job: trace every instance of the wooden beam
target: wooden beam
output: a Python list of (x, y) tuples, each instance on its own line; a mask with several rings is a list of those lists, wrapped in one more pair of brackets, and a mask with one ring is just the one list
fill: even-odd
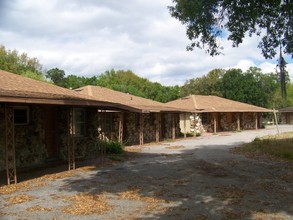
[(241, 130), (240, 123), (240, 114), (238, 111), (237, 116), (237, 131), (240, 131)]
[(144, 124), (143, 115), (141, 112), (140, 116), (140, 120), (139, 118), (140, 122), (139, 137), (139, 144), (142, 145), (144, 144)]
[(68, 160), (68, 170), (72, 170), (75, 169), (75, 149), (74, 132), (74, 127), (73, 112), (73, 108), (69, 108), (67, 112), (67, 116), (68, 120), (67, 119), (68, 125)]
[(255, 113), (255, 129), (258, 130), (258, 113)]
[(197, 114), (193, 113), (193, 128), (194, 132), (193, 130), (194, 136), (195, 138), (196, 136), (196, 125), (195, 121), (196, 115)]
[(6, 136), (5, 147), (6, 163), (7, 183), (9, 185), (13, 183), (16, 184), (17, 182), (16, 164), (15, 151), (15, 142), (14, 123), (14, 110), (12, 106), (5, 105), (5, 132)]
[(175, 120), (175, 114), (171, 114), (172, 120), (172, 138), (174, 141), (176, 137), (176, 133)]
[(119, 115), (119, 126), (118, 131), (119, 129), (118, 134), (118, 140), (121, 145), (123, 142), (123, 128), (124, 116), (123, 112), (120, 112)]
[(156, 113), (156, 142), (159, 142), (160, 140), (161, 126), (161, 113)]
[(217, 131), (217, 113), (213, 113), (214, 129), (214, 132), (216, 135)]
[(186, 129), (186, 114), (188, 113), (184, 113), (184, 138), (186, 138), (186, 132), (187, 134)]

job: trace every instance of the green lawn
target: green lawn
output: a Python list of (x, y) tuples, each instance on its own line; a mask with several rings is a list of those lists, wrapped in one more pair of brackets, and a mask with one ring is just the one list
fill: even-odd
[(273, 135), (267, 136), (260, 138), (255, 138), (255, 140), (250, 143), (241, 146), (233, 149), (232, 151), (236, 153), (243, 153), (249, 156), (271, 156), (277, 158), (285, 159), (286, 160), (293, 161), (293, 132), (287, 132), (289, 133), (284, 133), (277, 135)]

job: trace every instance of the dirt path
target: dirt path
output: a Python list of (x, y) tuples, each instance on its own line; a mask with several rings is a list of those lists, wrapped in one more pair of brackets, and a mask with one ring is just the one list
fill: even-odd
[[(243, 156), (229, 153), (229, 149), (242, 143), (250, 141), (257, 137), (276, 132), (275, 128), (269, 126), (268, 130), (248, 131), (237, 133), (228, 133), (178, 141), (163, 144), (131, 148), (130, 159), (126, 161), (108, 165), (102, 168), (88, 167), (84, 169), (79, 169), (72, 173), (66, 172), (51, 178), (36, 179), (32, 180), (15, 191), (0, 190), (0, 219), (119, 219), (293, 219), (293, 173), (292, 164), (278, 161), (271, 161), (267, 159), (251, 159)], [(280, 126), (281, 131), (293, 131), (293, 126)]]

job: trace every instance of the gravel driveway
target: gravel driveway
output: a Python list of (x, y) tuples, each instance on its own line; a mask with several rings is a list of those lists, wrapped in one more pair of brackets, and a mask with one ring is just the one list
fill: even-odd
[[(117, 158), (125, 161), (107, 163), (104, 167), (97, 166), (87, 166), (71, 172), (63, 172), (34, 179), (18, 184), (17, 189), (4, 187), (0, 188), (0, 219), (54, 219), (58, 220), (71, 219), (194, 219), (293, 219), (293, 172), (292, 163), (271, 160), (263, 158), (254, 159), (230, 153), (229, 148), (251, 141), (256, 137), (276, 133), (276, 128), (271, 126), (266, 129), (240, 132), (236, 133), (221, 133), (214, 135), (168, 142), (159, 145), (131, 146), (126, 157)], [(293, 131), (293, 126), (281, 125), (280, 132)]]

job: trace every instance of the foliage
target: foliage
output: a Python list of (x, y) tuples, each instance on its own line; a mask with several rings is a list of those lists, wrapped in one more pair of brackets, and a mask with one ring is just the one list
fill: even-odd
[(203, 49), (212, 56), (220, 54), (221, 47), (218, 38), (228, 34), (228, 40), (233, 41), (233, 46), (237, 46), (242, 43), (243, 39), (246, 35), (250, 36), (255, 35), (260, 36), (261, 39), (258, 46), (261, 50), (265, 58), (271, 58), (275, 56), (278, 50), (281, 45), (285, 53), (290, 54), (293, 58), (293, 27), (292, 23), (293, 9), (293, 1), (281, 1), (277, 0), (265, 1), (241, 1), (225, 0), (221, 1), (213, 0), (204, 1), (200, 0), (173, 0), (175, 5), (169, 7), (170, 14), (183, 23), (186, 27), (186, 33), (191, 43), (186, 49), (192, 50), (196, 47)]
[(277, 75), (272, 73), (265, 74), (261, 72), (261, 69), (255, 67), (251, 67), (245, 72), (239, 69), (231, 69), (227, 70), (217, 69), (211, 71), (205, 76), (189, 80), (181, 88), (180, 93), (182, 97), (190, 94), (211, 95), (215, 95), (223, 97), (229, 99), (246, 103), (269, 108), (278, 108), (283, 106), (281, 97), (279, 91), (279, 86), (278, 82)]
[(26, 53), (19, 54), (17, 50), (6, 50), (5, 46), (0, 45), (0, 69), (3, 70), (17, 74), (22, 75), (24, 75), (28, 77), (40, 80), (44, 80), (44, 78), (41, 73), (42, 69), (42, 67), (37, 58), (29, 58)]
[(167, 102), (179, 98), (179, 86), (163, 86), (156, 82), (154, 83), (144, 78), (139, 77), (131, 71), (118, 70), (118, 71), (113, 70), (107, 71), (97, 76), (88, 77), (72, 75), (65, 76), (65, 72), (57, 68), (53, 68), (47, 72), (46, 77), (52, 81), (56, 85), (67, 88), (74, 89), (88, 85), (95, 85), (104, 87), (118, 91), (150, 99), (157, 101), (163, 102)]
[(283, 133), (279, 135), (266, 136), (266, 137), (261, 138), (257, 138), (253, 141), (238, 148), (235, 148), (234, 151), (235, 152), (247, 154), (251, 156), (271, 156), (284, 159), (293, 161), (293, 147), (292, 143), (293, 139), (293, 132), (288, 132), (290, 133)]
[(144, 78), (138, 76), (128, 69), (128, 71), (120, 70), (116, 71), (112, 69), (112, 70), (106, 72), (102, 74), (97, 77), (97, 85), (108, 88), (118, 91), (150, 99), (157, 101), (163, 102), (167, 102), (171, 100), (177, 99), (179, 96), (179, 86), (163, 86), (158, 83), (154, 83)]
[(293, 106), (293, 85), (292, 83), (288, 83), (290, 84), (287, 84), (287, 105), (289, 106)]
[(123, 153), (124, 149), (123, 151), (123, 145), (121, 144), (117, 141), (110, 140), (108, 141), (104, 141), (100, 144), (103, 144), (106, 148), (106, 153), (109, 154), (119, 154)]
[(65, 87), (66, 83), (65, 82), (65, 74), (64, 70), (61, 70), (57, 68), (55, 68), (48, 70), (46, 73), (46, 77), (51, 80), (54, 84), (60, 86)]
[(88, 85), (97, 85), (97, 78), (96, 76), (90, 77), (79, 76), (73, 75), (68, 75), (65, 80), (65, 87), (67, 88), (74, 89), (82, 87)]
[(211, 71), (205, 76), (189, 80), (181, 87), (180, 94), (181, 97), (187, 96), (191, 94), (206, 95), (216, 95), (221, 96), (221, 92), (218, 89), (218, 82), (223, 76), (225, 72), (223, 69), (215, 69)]
[(44, 76), (36, 72), (28, 71), (24, 72), (21, 74), (21, 75), (26, 77), (41, 81), (46, 81)]
[(226, 98), (242, 102), (260, 106), (265, 107), (271, 107), (271, 97), (273, 97), (275, 92), (278, 87), (276, 76), (272, 74), (263, 74), (259, 68), (253, 67), (248, 70), (248, 71), (244, 73), (239, 69), (231, 69), (227, 71), (219, 83), (223, 96)]

